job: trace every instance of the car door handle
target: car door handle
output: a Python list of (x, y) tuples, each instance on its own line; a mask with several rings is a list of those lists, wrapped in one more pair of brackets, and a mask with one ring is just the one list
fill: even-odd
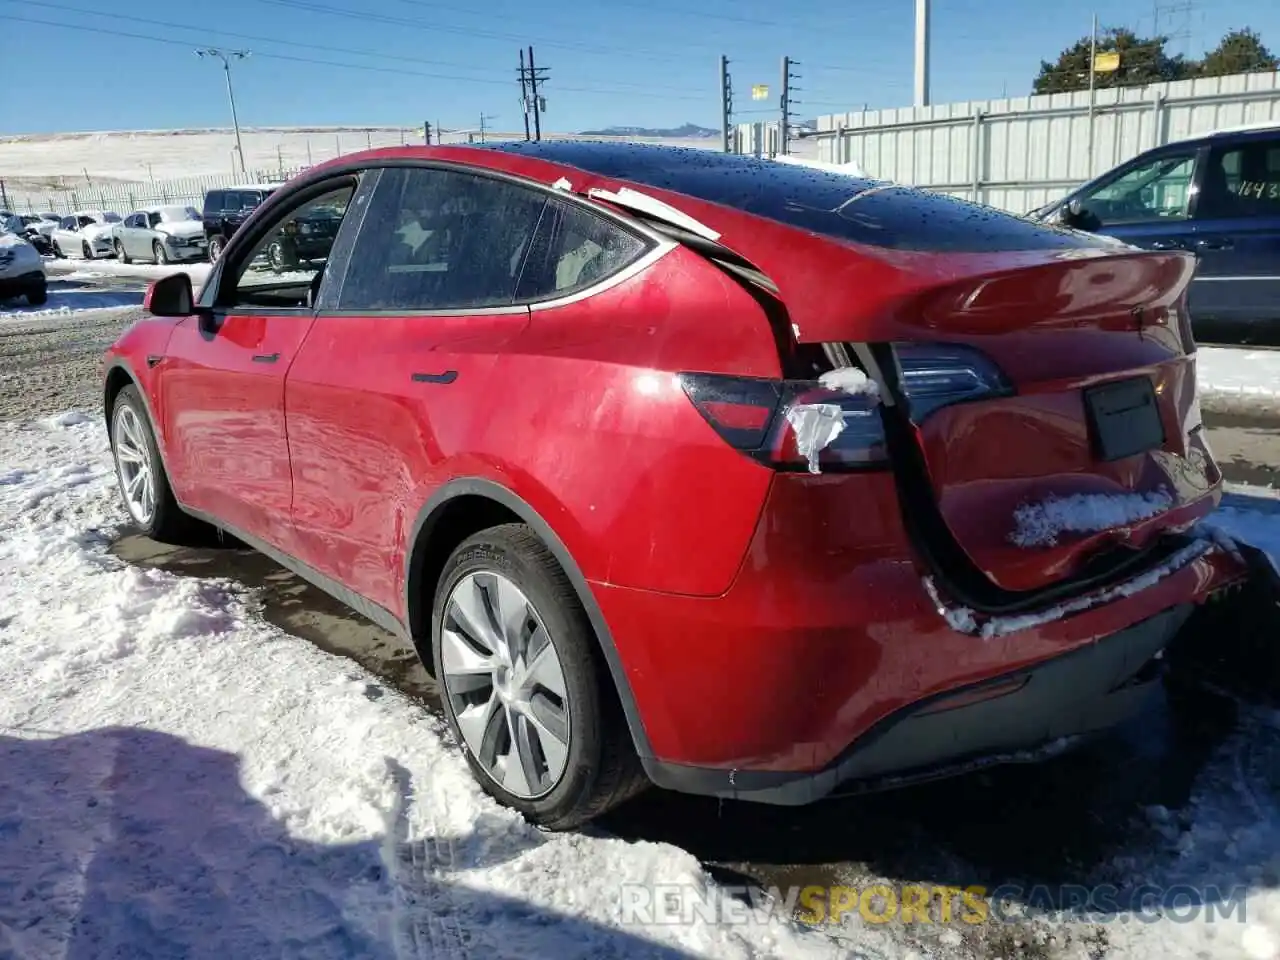
[(253, 362), (262, 363), (274, 363), (279, 360), (280, 354), (278, 353), (254, 355), (252, 358)]
[(1230, 238), (1219, 238), (1213, 239), (1207, 238), (1198, 240), (1195, 245), (1198, 249), (1211, 250), (1233, 249), (1234, 244)]
[(458, 375), (456, 370), (449, 370), (441, 373), (432, 373), (418, 372), (412, 373), (411, 378), (413, 382), (444, 384), (449, 384), (455, 381)]

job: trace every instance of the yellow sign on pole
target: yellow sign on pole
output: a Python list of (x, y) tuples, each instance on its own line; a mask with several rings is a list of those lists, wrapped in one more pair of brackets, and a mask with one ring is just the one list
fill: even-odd
[(1102, 73), (1115, 72), (1120, 68), (1120, 53), (1116, 51), (1097, 53), (1094, 58), (1094, 71)]
[(762, 84), (756, 84), (752, 86), (752, 100), (764, 100), (768, 98), (769, 93), (769, 89), (768, 85)]

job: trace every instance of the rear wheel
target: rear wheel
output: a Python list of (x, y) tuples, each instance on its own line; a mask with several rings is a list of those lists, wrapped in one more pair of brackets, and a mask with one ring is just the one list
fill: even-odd
[(545, 829), (566, 830), (581, 826), (640, 791), (647, 783), (639, 767), (622, 712), (590, 623), (563, 571), (541, 541), (524, 524), (508, 524), (488, 529), (464, 541), (448, 560), (437, 588), (432, 617), (432, 641), (435, 671), (441, 684), (446, 717), (476, 779), (490, 795)]
[(187, 543), (203, 525), (181, 511), (172, 492), (144, 404), (136, 386), (130, 383), (117, 394), (110, 416), (110, 442), (121, 496), (131, 519), (145, 536), (160, 542)]
[(131, 259), (126, 252), (122, 241), (116, 240), (114, 245), (118, 261), (124, 264), (128, 264), (131, 263)]
[(47, 286), (46, 281), (42, 280), (39, 284), (30, 288), (26, 294), (26, 298), (30, 306), (40, 306), (45, 304), (48, 299)]

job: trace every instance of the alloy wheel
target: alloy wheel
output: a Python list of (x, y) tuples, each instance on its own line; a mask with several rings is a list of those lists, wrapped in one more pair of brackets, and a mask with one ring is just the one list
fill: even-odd
[(150, 450), (144, 427), (133, 406), (123, 402), (117, 407), (113, 423), (113, 436), (116, 465), (125, 502), (132, 517), (138, 524), (145, 527), (150, 524), (155, 514), (156, 501), (155, 486)]
[(440, 641), (444, 691), (465, 745), (488, 776), (506, 792), (524, 801), (549, 794), (565, 773), (571, 733), (571, 714), (562, 667), (553, 641), (536, 609), (515, 583), (495, 571), (477, 571), (464, 576), (453, 588), (445, 604)]

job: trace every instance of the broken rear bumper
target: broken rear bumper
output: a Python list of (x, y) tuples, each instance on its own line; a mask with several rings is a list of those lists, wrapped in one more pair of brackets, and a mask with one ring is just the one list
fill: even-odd
[(1030, 667), (918, 701), (883, 718), (826, 767), (814, 772), (709, 769), (652, 761), (645, 765), (657, 786), (680, 791), (783, 805), (803, 805), (833, 794), (879, 790), (959, 774), (1001, 763), (1040, 761), (1114, 727), (1143, 708), (1160, 687), (1162, 653), (1195, 608), (1187, 602), (1088, 645)]

